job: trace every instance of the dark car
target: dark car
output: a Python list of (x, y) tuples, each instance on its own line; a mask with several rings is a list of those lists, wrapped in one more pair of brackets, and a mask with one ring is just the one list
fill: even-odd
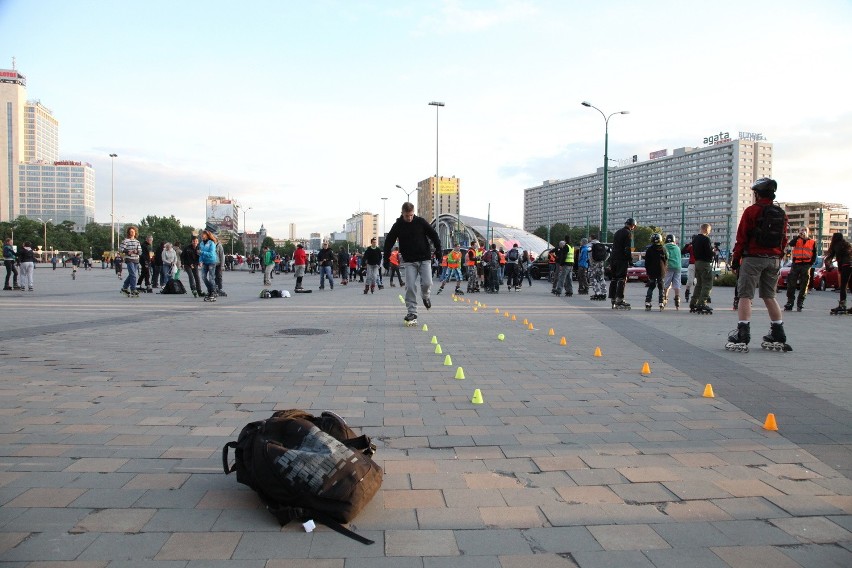
[[(556, 250), (556, 247), (543, 251), (533, 262), (530, 271), (532, 278), (537, 279), (549, 277), (550, 266), (548, 261), (549, 253)], [(572, 275), (573, 280), (577, 280), (577, 266), (576, 261), (579, 257), (579, 246), (575, 246), (575, 263)], [(606, 280), (611, 279), (611, 270), (608, 262), (606, 261), (604, 271)], [(604, 243), (609, 252), (612, 244)]]

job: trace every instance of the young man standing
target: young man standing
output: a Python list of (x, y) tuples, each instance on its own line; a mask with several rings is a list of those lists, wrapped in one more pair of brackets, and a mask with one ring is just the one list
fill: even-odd
[(665, 247), (667, 258), (667, 266), (663, 284), (665, 292), (664, 304), (668, 304), (668, 294), (670, 289), (674, 289), (674, 301), (675, 309), (679, 310), (682, 264), (682, 260), (680, 248), (675, 243), (675, 238), (673, 234), (667, 234)]
[[(18, 272), (16, 266), (16, 253), (13, 246), (13, 242), (11, 238), (6, 238), (3, 247), (3, 255), (6, 272), (4, 290), (9, 290), (18, 289)], [(10, 287), (10, 277), (12, 277), (12, 284)]]
[(306, 271), (307, 261), (307, 255), (303, 247), (302, 243), (298, 243), (294, 252), (293, 257), (294, 275), (296, 279), (295, 291), (299, 292), (303, 291), (302, 281)]
[(745, 210), (738, 226), (732, 258), (732, 269), (738, 274), (737, 289), (739, 299), (738, 308), (738, 327), (729, 334), (726, 350), (748, 351), (750, 339), (750, 328), (751, 310), (755, 289), (759, 287), (759, 296), (764, 300), (771, 323), (770, 333), (763, 337), (764, 346), (787, 351), (793, 350), (786, 343), (786, 335), (783, 328), (782, 311), (775, 298), (777, 281), (782, 259), (787, 242), (787, 219), (782, 209), (774, 204), (777, 182), (769, 178), (760, 178), (752, 186), (757, 201)]
[(381, 268), (382, 252), (377, 245), (377, 238), (373, 237), (370, 241), (370, 246), (364, 252), (362, 258), (362, 263), (366, 272), (366, 282), (363, 293), (374, 293), (377, 283), (378, 274)]
[(625, 290), (627, 277), (627, 270), (632, 260), (631, 239), (632, 233), (636, 225), (634, 218), (628, 218), (625, 222), (624, 226), (615, 233), (613, 239), (612, 252), (610, 257), (611, 273), (611, 280), (609, 290), (609, 296), (611, 300), (613, 309), (630, 309), (630, 304), (624, 301)]
[(790, 243), (792, 262), (787, 280), (787, 301), (784, 307), (785, 312), (793, 309), (796, 290), (800, 290), (796, 304), (797, 311), (802, 311), (804, 301), (807, 295), (811, 277), (813, 265), (816, 260), (817, 254), (816, 241), (809, 238), (809, 229), (804, 226), (799, 229), (798, 236)]
[(123, 284), (121, 292), (132, 297), (138, 297), (139, 294), (137, 288), (139, 257), (142, 250), (141, 244), (137, 239), (137, 228), (134, 226), (129, 226), (126, 231), (126, 238), (121, 242), (120, 250), (124, 256), (124, 261), (127, 266), (128, 275)]
[(319, 289), (324, 290), (325, 279), (327, 278), (329, 283), (330, 288), (332, 291), (334, 287), (333, 272), (334, 253), (329, 247), (328, 243), (324, 242), (321, 249), (317, 255), (317, 260), (320, 266), (320, 284)]
[(398, 239), (406, 276), (406, 290), (405, 299), (407, 314), (404, 319), (406, 323), (415, 322), (417, 318), (417, 292), (416, 288), (418, 277), (420, 281), (420, 294), (424, 305), (427, 309), (431, 308), (430, 292), (432, 283), (430, 242), (439, 253), (442, 249), (440, 239), (435, 229), (424, 219), (414, 214), (414, 205), (406, 201), (402, 206), (401, 215), (395, 222), (386, 237), (384, 248), (384, 258), (388, 259), (393, 246)]
[(707, 305), (713, 283), (713, 250), (709, 235), (712, 229), (711, 224), (705, 223), (700, 226), (700, 232), (692, 237), (692, 254), (695, 261), (695, 275), (696, 279), (695, 290), (690, 303), (690, 312), (702, 314), (712, 314), (713, 310)]

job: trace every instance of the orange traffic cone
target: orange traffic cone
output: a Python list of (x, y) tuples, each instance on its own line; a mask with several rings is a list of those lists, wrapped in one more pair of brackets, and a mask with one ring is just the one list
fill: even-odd
[(641, 374), (645, 375), (649, 375), (651, 372), (650, 367), (648, 362), (646, 360), (643, 365), (641, 370)]
[(602, 353), (600, 347), (596, 347), (594, 353), (594, 357), (602, 357)]
[(565, 346), (567, 345), (567, 341), (565, 337), (563, 335), (560, 340), (560, 344), (561, 346)]
[(765, 421), (763, 428), (770, 431), (778, 431), (778, 427), (776, 421), (774, 413), (769, 413)]
[(715, 398), (715, 395), (711, 384), (708, 383), (705, 387), (703, 394), (703, 397), (711, 398)]

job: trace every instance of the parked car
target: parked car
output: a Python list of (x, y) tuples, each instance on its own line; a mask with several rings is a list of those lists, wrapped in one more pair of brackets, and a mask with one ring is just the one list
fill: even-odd
[[(533, 262), (530, 269), (531, 277), (534, 279), (548, 278), (549, 272), (549, 264), (548, 260), (550, 251), (556, 251), (556, 247), (543, 251)], [(604, 274), (605, 280), (611, 280), (611, 270), (608, 260), (604, 265)], [(572, 273), (572, 279), (577, 281), (577, 264), (575, 262), (574, 269)], [(575, 246), (575, 261), (579, 256), (579, 246)], [(610, 251), (612, 244), (604, 243)]]
[[(831, 268), (820, 267), (814, 271), (813, 282), (813, 288), (815, 289), (824, 291), (830, 288), (836, 290), (840, 288), (840, 271), (837, 267), (836, 262), (833, 262)], [(852, 280), (850, 280), (849, 289), (852, 289)]]
[(627, 281), (638, 281), (647, 283), (648, 278), (645, 266), (645, 259), (634, 261), (633, 266), (627, 268)]
[(786, 289), (787, 285), (787, 281), (792, 264), (792, 260), (786, 260), (782, 265), (780, 270), (776, 288), (778, 290), (782, 289)]

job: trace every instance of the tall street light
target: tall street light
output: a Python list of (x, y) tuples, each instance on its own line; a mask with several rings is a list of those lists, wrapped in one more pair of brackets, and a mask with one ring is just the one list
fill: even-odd
[(381, 198), (383, 202), (383, 214), (382, 218), (383, 222), (383, 234), (386, 234), (386, 221), (385, 223), (386, 215), (386, 203), (388, 199), (387, 197), (381, 197)]
[(43, 246), (45, 258), (45, 263), (47, 260), (47, 223), (52, 222), (52, 219), (48, 219), (47, 221), (43, 221), (41, 218), (37, 218), (37, 220), (43, 223), (44, 227), (44, 235)]
[(607, 214), (608, 200), (608, 122), (611, 117), (616, 114), (629, 114), (629, 111), (620, 111), (606, 115), (603, 111), (584, 100), (581, 104), (586, 107), (592, 108), (596, 110), (604, 117), (605, 123), (605, 147), (604, 162), (603, 183), (602, 224), (601, 230), (605, 242), (608, 237), (608, 216)]
[(254, 207), (249, 207), (247, 208), (242, 208), (243, 210), (244, 223), (243, 226), (243, 236), (244, 252), (246, 256), (248, 256), (247, 241), (247, 232), (246, 215), (247, 211), (252, 209)]
[(445, 106), (445, 103), (437, 101), (433, 101), (427, 104), (430, 106), (435, 106), (436, 110), (436, 163), (435, 186), (435, 227), (436, 231), (439, 231), (439, 226), (438, 222), (440, 214), (439, 187), (439, 108)]
[(410, 195), (413, 193), (417, 192), (419, 189), (419, 187), (415, 188), (413, 191), (409, 192), (404, 189), (401, 185), (397, 184), (396, 187), (402, 190), (406, 195), (406, 201), (410, 202)]
[(109, 156), (111, 159), (111, 248), (110, 255), (113, 256), (115, 249), (115, 221), (114, 176), (114, 160), (118, 155), (114, 153), (110, 153)]

